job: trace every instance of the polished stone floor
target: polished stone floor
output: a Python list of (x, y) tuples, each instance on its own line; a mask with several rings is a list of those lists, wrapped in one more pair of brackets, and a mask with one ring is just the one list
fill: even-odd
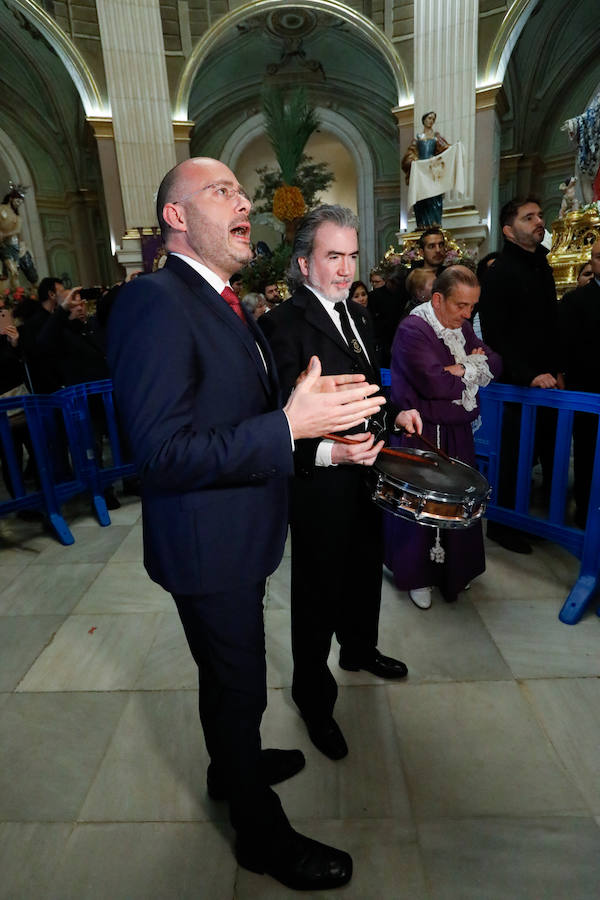
[[(307, 769), (277, 789), (297, 829), (351, 851), (356, 869), (351, 884), (332, 895), (366, 900), (596, 900), (600, 895), (600, 620), (591, 612), (575, 628), (560, 624), (556, 616), (577, 572), (577, 561), (561, 549), (538, 540), (529, 558), (488, 545), (488, 570), (454, 606), (435, 598), (430, 611), (420, 611), (385, 578), (379, 648), (406, 660), (411, 674), (405, 683), (387, 684), (369, 675), (341, 671), (332, 652), (331, 665), (341, 686), (336, 716), (349, 742), (350, 755), (334, 764), (313, 749), (290, 701), (289, 557), (269, 580), (266, 601), (270, 701), (263, 725), (263, 744), (304, 749)], [(63, 548), (37, 524), (0, 520), (0, 898), (11, 900), (239, 900), (296, 896), (272, 880), (238, 868), (230, 850), (232, 836), (224, 807), (208, 800), (205, 788), (206, 757), (196, 712), (195, 671), (170, 597), (147, 579), (141, 564), (140, 503), (130, 500), (112, 515), (113, 525), (101, 529), (81, 506), (70, 509), (69, 520), (77, 543)]]

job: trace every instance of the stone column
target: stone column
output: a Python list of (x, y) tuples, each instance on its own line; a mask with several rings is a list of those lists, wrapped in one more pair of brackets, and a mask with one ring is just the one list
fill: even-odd
[[(401, 159), (414, 136), (414, 105), (407, 105), (409, 106), (397, 107), (392, 110), (397, 122), (398, 128), (400, 155)], [(400, 182), (401, 186), (400, 193), (400, 232), (406, 232), (408, 227), (409, 212), (412, 217), (412, 223), (414, 228), (414, 216), (412, 216), (412, 210), (408, 210), (408, 187), (405, 180), (405, 175), (403, 171), (400, 172)]]
[(97, 0), (97, 10), (113, 125), (115, 146), (125, 221), (125, 233), (121, 241), (123, 261), (127, 269), (139, 268), (141, 261), (141, 245), (138, 229), (156, 225), (154, 199), (159, 183), (166, 172), (177, 163), (159, 4), (159, 0)]
[(476, 167), (477, 175), (474, 192), (474, 203), (488, 227), (488, 237), (480, 249), (480, 257), (502, 245), (502, 237), (499, 232), (498, 216), (499, 212), (500, 130), (500, 118), (507, 108), (507, 102), (501, 85), (494, 85), (489, 87), (478, 89), (476, 97)]
[(125, 219), (114, 136), (112, 119), (105, 117), (88, 117), (88, 121), (93, 129), (97, 141), (99, 160), (102, 178), (111, 243), (111, 248), (113, 255), (126, 230)]
[[(477, 64), (478, 0), (416, 0), (414, 7), (415, 16), (414, 49), (414, 133), (422, 131), (421, 116), (432, 109), (438, 114), (435, 127), (451, 144), (459, 140), (463, 143), (465, 152), (465, 194), (460, 198), (452, 193), (446, 195), (444, 201), (443, 224), (454, 232), (465, 227), (481, 229), (481, 216), (474, 203), (475, 165), (475, 120)], [(414, 218), (408, 224), (414, 228)]]
[(194, 126), (194, 122), (190, 121), (173, 121), (173, 131), (177, 164), (181, 163), (190, 157), (190, 140), (191, 132)]

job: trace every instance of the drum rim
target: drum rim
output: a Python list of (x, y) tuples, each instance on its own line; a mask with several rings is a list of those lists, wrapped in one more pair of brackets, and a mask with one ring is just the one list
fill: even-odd
[[(372, 468), (379, 478), (388, 479), (394, 486), (406, 490), (414, 495), (420, 496), (424, 495), (428, 498), (442, 502), (462, 501), (466, 500), (484, 502), (488, 499), (490, 487), (489, 482), (481, 472), (463, 461), (450, 457), (451, 461), (463, 469), (467, 469), (476, 473), (482, 480), (482, 489), (467, 493), (465, 491), (453, 493), (444, 492), (430, 488), (424, 488), (396, 477), (383, 470), (376, 460)], [(411, 453), (429, 458), (435, 458), (435, 454), (431, 450), (424, 451), (418, 448), (410, 448), (402, 447), (403, 452), (408, 449)], [(483, 484), (488, 485), (485, 489)]]

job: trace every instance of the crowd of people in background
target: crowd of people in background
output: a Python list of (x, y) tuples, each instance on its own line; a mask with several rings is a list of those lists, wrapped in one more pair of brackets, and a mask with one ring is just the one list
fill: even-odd
[[(583, 361), (590, 358), (579, 350), (581, 316), (596, 314), (592, 296), (598, 288), (600, 263), (595, 244), (590, 259), (579, 267), (576, 286), (557, 304), (554, 284), (541, 242), (543, 222), (537, 201), (526, 197), (519, 209), (537, 207), (537, 229), (533, 237), (534, 247), (523, 247), (523, 230), (505, 232), (506, 216), (501, 220), (505, 241), (502, 251), (490, 252), (477, 263), (476, 275), (482, 290), (481, 303), (475, 302), (470, 322), (479, 341), (487, 335), (505, 361), (503, 381), (529, 386), (546, 369), (555, 373), (553, 382), (536, 383), (540, 387), (570, 387), (577, 390), (596, 391), (599, 385), (593, 371)], [(69, 385), (110, 378), (106, 360), (106, 329), (110, 310), (120, 287), (86, 289), (66, 287), (61, 277), (47, 276), (37, 285), (37, 297), (23, 297), (9, 309), (0, 297), (0, 396), (12, 396), (27, 392), (47, 394)], [(431, 301), (435, 280), (445, 268), (446, 247), (444, 231), (436, 225), (425, 229), (419, 239), (420, 257), (409, 266), (375, 267), (369, 273), (369, 285), (362, 280), (353, 281), (347, 299), (367, 309), (373, 327), (380, 366), (391, 366), (393, 343), (400, 323), (418, 307)], [(577, 414), (574, 429), (576, 525), (585, 528), (596, 431), (590, 415)], [(289, 294), (283, 282), (262, 283), (259, 290), (245, 290), (243, 270), (231, 276), (230, 284), (246, 312), (256, 320), (280, 305)], [(500, 503), (514, 502), (511, 485), (515, 470), (514, 435), (519, 426), (508, 408)], [(11, 414), (11, 429), (19, 462), (30, 457), (25, 476), (32, 479), (35, 474), (24, 415)], [(526, 540), (499, 525), (491, 525), (487, 534), (514, 550), (528, 552)], [(552, 449), (553, 416), (541, 414), (538, 429), (538, 446)], [(541, 448), (541, 458), (547, 483), (553, 456)], [(2, 468), (6, 490), (12, 495), (13, 489), (3, 453)], [(101, 414), (94, 416), (99, 448), (102, 443)], [(119, 504), (111, 488), (106, 497), (110, 509)], [(473, 268), (470, 259), (461, 262)], [(531, 377), (530, 362), (536, 370)], [(521, 327), (526, 319), (530, 327)]]
[[(37, 286), (37, 297), (25, 296), (9, 309), (0, 297), (0, 395), (49, 394), (72, 385), (108, 379), (110, 374), (106, 358), (106, 328), (111, 307), (120, 287), (120, 283), (108, 289), (98, 288), (66, 287), (62, 278), (47, 275)], [(25, 415), (21, 410), (9, 415), (12, 437), (19, 464), (23, 467), (25, 453), (29, 459), (22, 473), (26, 481), (37, 485), (38, 481)], [(54, 476), (58, 481), (68, 478), (71, 472), (66, 435), (59, 421), (51, 460)], [(102, 403), (91, 397), (90, 410), (97, 459), (102, 464), (104, 439), (106, 428)], [(15, 493), (4, 451), (0, 447), (4, 483), (8, 494), (14, 497)], [(121, 506), (113, 488), (109, 487), (103, 492), (108, 509), (115, 509)], [(136, 478), (124, 483), (124, 493), (139, 494)], [(25, 510), (17, 514), (24, 518), (38, 518), (39, 514)], [(93, 313), (88, 309), (93, 302)]]

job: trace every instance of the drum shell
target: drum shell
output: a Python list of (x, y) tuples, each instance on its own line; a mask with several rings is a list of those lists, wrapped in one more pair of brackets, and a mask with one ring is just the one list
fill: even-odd
[(412, 449), (411, 454), (415, 456), (414, 473), (409, 479), (404, 465), (402, 478), (390, 471), (393, 466), (390, 458), (380, 458), (369, 473), (373, 501), (383, 509), (402, 518), (431, 527), (451, 529), (462, 529), (470, 527), (480, 520), (485, 512), (491, 489), (486, 479), (475, 469), (456, 459), (447, 462), (438, 458), (438, 465), (446, 467), (446, 473), (452, 474), (451, 466), (457, 467), (456, 473), (467, 486), (460, 489), (443, 491), (419, 483), (419, 469), (423, 470), (423, 465), (419, 466), (419, 455), (435, 461), (435, 454)]

